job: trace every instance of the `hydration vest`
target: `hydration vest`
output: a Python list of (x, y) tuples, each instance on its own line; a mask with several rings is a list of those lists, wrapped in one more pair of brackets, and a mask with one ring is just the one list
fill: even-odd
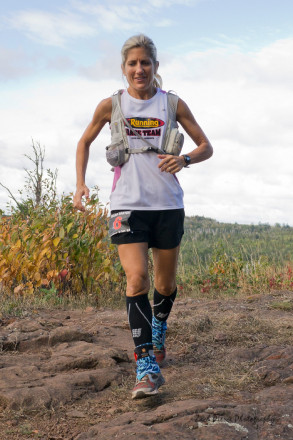
[[(113, 94), (112, 99), (111, 130), (111, 144), (106, 147), (106, 157), (108, 162), (115, 167), (123, 164), (128, 160), (130, 154), (134, 154), (152, 152), (159, 154), (169, 154), (178, 156), (180, 154), (184, 140), (184, 135), (178, 131), (178, 124), (176, 120), (176, 116), (178, 100), (178, 96), (169, 91), (167, 94), (167, 121), (161, 148), (155, 146), (141, 136), (129, 123), (124, 116), (121, 107), (121, 95), (124, 91), (120, 89), (117, 93)], [(140, 148), (130, 148), (128, 142), (125, 126), (126, 126), (139, 138), (143, 141), (144, 145)]]

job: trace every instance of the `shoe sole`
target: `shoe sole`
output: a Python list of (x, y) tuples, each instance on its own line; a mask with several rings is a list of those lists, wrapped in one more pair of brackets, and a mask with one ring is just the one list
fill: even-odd
[(145, 391), (138, 391), (134, 393), (132, 393), (132, 399), (141, 399), (158, 394), (158, 389), (156, 388), (155, 390), (147, 392)]

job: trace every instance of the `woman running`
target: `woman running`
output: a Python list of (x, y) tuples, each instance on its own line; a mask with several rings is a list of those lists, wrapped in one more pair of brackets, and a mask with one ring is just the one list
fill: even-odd
[[(126, 304), (129, 323), (135, 347), (136, 373), (136, 382), (132, 391), (132, 398), (140, 398), (155, 394), (165, 381), (160, 370), (160, 366), (166, 357), (165, 340), (167, 321), (176, 297), (176, 270), (181, 239), (183, 234), (184, 215), (183, 192), (176, 175), (187, 167), (210, 158), (213, 153), (212, 146), (185, 102), (181, 99), (162, 90), (162, 81), (158, 73), (157, 50), (152, 40), (143, 34), (130, 37), (122, 47), (122, 71), (128, 83), (128, 87), (115, 96), (102, 100), (97, 107), (92, 120), (86, 129), (78, 143), (76, 158), (77, 183), (74, 204), (77, 209), (84, 210), (81, 197), (89, 198), (89, 190), (85, 182), (85, 178), (90, 146), (106, 123), (111, 123), (112, 145), (107, 153), (114, 161), (114, 178), (110, 202), (111, 215), (109, 228), (112, 242), (118, 246), (119, 257), (127, 278)], [(177, 120), (195, 144), (195, 148), (186, 155), (178, 155), (178, 146), (173, 138), (182, 139), (174, 127)], [(148, 248), (152, 248), (154, 275), (153, 314), (148, 296), (150, 281), (148, 269)], [(121, 159), (121, 144), (124, 155)], [(174, 110), (173, 118), (171, 109), (172, 105)], [(177, 145), (173, 148), (172, 141)]]

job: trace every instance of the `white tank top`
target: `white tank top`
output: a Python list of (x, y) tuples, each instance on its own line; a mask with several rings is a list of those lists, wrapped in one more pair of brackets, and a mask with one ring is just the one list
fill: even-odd
[[(110, 210), (158, 210), (179, 209), (184, 207), (183, 202), (183, 191), (176, 176), (165, 172), (161, 172), (158, 166), (161, 160), (157, 156), (156, 152), (149, 152), (145, 153), (130, 154), (129, 160), (121, 166), (115, 167), (112, 191), (110, 198)], [(150, 100), (141, 100), (134, 98), (126, 91), (121, 95), (121, 104), (124, 115), (128, 120), (131, 126), (142, 136), (155, 146), (160, 147), (163, 139), (167, 117), (167, 93), (158, 88), (156, 93)], [(129, 145), (132, 148), (140, 148), (144, 145), (142, 140), (135, 135), (126, 127)]]

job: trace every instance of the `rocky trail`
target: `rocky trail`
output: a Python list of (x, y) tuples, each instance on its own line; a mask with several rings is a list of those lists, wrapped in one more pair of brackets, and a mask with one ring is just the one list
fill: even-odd
[(22, 318), (0, 319), (0, 439), (85, 440), (135, 439), (256, 440), (293, 440), (293, 293), (288, 291), (242, 298), (200, 299), (178, 298), (171, 314), (167, 335), (167, 361), (163, 371), (166, 381), (157, 396), (137, 401), (131, 400), (130, 392), (135, 380), (135, 367), (132, 343), (125, 310), (95, 309), (89, 307), (85, 310), (35, 310)]

